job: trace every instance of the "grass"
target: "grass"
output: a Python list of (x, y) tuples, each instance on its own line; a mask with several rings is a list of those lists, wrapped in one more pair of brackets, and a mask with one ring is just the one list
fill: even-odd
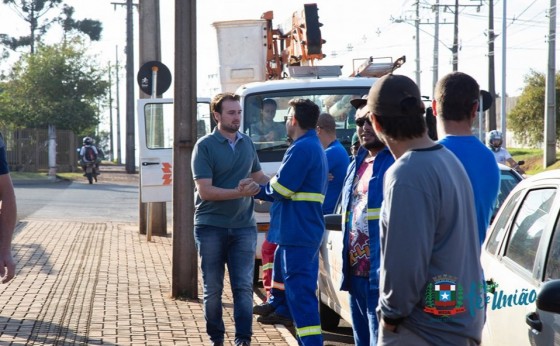
[(560, 152), (557, 148), (556, 157), (556, 162), (549, 167), (543, 168), (543, 161), (544, 153), (542, 149), (515, 148), (508, 149), (514, 160), (518, 161), (522, 160), (526, 162), (522, 166), (522, 167), (528, 175), (533, 175), (543, 171), (546, 171), (554, 169), (560, 169)]

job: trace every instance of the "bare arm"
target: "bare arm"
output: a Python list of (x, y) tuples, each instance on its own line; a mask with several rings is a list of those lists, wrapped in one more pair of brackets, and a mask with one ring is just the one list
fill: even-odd
[(264, 174), (264, 173), (262, 170), (251, 174), (251, 178), (256, 182), (261, 185), (264, 185), (268, 183), (270, 179), (270, 177)]
[(507, 159), (507, 162), (509, 165), (511, 167), (519, 173), (521, 174), (525, 174), (525, 172), (514, 159), (510, 157), (510, 158)]
[(200, 196), (203, 200), (214, 201), (227, 200), (236, 199), (244, 197), (249, 197), (253, 196), (256, 192), (250, 189), (242, 189), (238, 188), (228, 189), (217, 187), (212, 185), (212, 179), (197, 179), (195, 181), (196, 187)]
[(17, 217), (17, 211), (16, 200), (11, 178), (9, 174), (0, 175), (0, 199), (1, 203), (0, 216), (0, 277), (2, 283), (8, 283), (15, 275), (15, 271), (16, 267), (15, 262), (12, 256), (12, 239)]

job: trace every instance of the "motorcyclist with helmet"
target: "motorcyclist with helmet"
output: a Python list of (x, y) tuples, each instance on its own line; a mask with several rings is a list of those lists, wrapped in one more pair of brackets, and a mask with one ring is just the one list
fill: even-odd
[(502, 147), (503, 139), (502, 132), (498, 130), (491, 130), (487, 135), (487, 145), (492, 151), (495, 157), (497, 162), (501, 164), (507, 164), (519, 173), (523, 175), (525, 174), (525, 171), (520, 167), (519, 163), (514, 160), (511, 155), (506, 149)]
[[(93, 138), (87, 136), (83, 138), (83, 145), (80, 149), (79, 155), (80, 157), (80, 164), (84, 172), (85, 177), (86, 167), (87, 163), (94, 163), (94, 178), (97, 182), (96, 176), (99, 175), (99, 166), (98, 168), (99, 163), (98, 161), (99, 153), (96, 147), (93, 142)], [(89, 154), (93, 151), (93, 155)]]

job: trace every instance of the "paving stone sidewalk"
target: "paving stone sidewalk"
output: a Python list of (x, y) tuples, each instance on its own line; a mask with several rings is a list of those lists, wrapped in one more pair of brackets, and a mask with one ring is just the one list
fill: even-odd
[[(81, 222), (24, 220), (18, 225), (13, 245), (14, 255), (18, 265), (16, 277), (6, 285), (0, 285), (1, 304), (0, 311), (0, 345), (209, 345), (201, 303), (202, 289), (199, 269), (199, 299), (192, 301), (174, 300), (170, 298), (171, 285), (172, 237), (153, 237), (149, 244), (144, 236), (137, 233), (138, 226), (130, 223), (108, 222)], [(298, 345), (288, 329), (281, 326), (260, 325), (255, 318), (252, 345)], [(226, 327), (226, 344), (234, 345), (234, 334), (232, 297), (228, 278), (224, 290), (224, 319)], [(261, 302), (256, 295), (255, 301)]]

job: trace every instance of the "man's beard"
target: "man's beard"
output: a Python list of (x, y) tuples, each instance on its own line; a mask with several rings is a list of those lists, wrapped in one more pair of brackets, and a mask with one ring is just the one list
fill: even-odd
[(222, 123), (220, 128), (224, 131), (230, 133), (235, 133), (239, 130), (240, 126), (239, 125), (231, 124), (226, 124)]
[(382, 149), (386, 146), (380, 139), (376, 138), (375, 139), (369, 142), (363, 143), (362, 146), (367, 150), (371, 150)]

